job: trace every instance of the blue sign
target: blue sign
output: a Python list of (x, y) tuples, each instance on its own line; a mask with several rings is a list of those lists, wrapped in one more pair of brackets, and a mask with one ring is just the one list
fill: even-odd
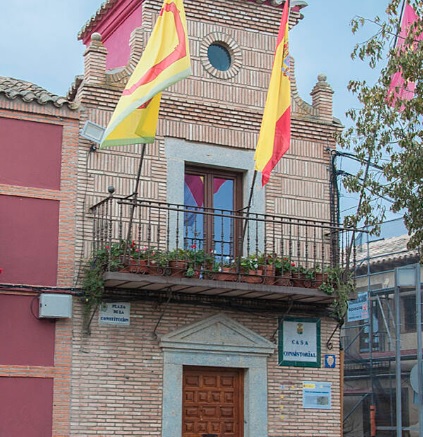
[(358, 293), (358, 299), (354, 300), (348, 302), (348, 312), (347, 314), (348, 318), (348, 322), (356, 321), (365, 320), (369, 318), (369, 304), (368, 299), (367, 292)]
[(324, 367), (327, 368), (335, 368), (336, 366), (336, 356), (333, 354), (326, 354), (324, 358)]

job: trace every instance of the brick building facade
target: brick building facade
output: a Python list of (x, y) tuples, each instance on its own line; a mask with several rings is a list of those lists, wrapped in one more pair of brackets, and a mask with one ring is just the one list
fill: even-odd
[[(103, 324), (98, 316), (105, 306), (93, 307), (87, 317), (83, 298), (73, 297), (73, 321), (55, 321), (55, 366), (44, 371), (55, 373), (52, 435), (89, 436), (129, 436), (196, 437), (205, 435), (230, 436), (341, 436), (340, 356), (338, 348), (331, 348), (340, 339), (336, 321), (329, 316), (328, 307), (332, 299), (317, 290), (273, 285), (180, 278), (106, 271), (103, 303), (121, 305), (128, 323)], [(169, 216), (175, 205), (184, 204), (184, 174), (203, 172), (234, 176), (241, 209), (247, 205), (254, 172), (253, 156), (264, 107), (282, 6), (244, 1), (185, 1), (193, 75), (163, 92), (156, 141), (146, 146), (143, 159), (138, 200), (168, 205), (153, 211), (150, 203), (145, 210), (138, 205), (131, 236), (140, 245), (174, 248), (185, 231), (178, 218)], [(120, 213), (126, 197), (132, 194), (143, 145), (96, 151), (91, 142), (76, 133), (87, 120), (106, 127), (126, 81), (136, 65), (157, 18), (162, 2), (145, 0), (141, 5), (131, 0), (119, 2), (110, 0), (104, 4), (78, 35), (86, 45), (84, 74), (78, 77), (68, 97), (76, 111), (64, 107), (60, 115), (79, 142), (63, 158), (70, 166), (62, 166), (62, 187), (69, 187), (69, 216), (60, 215), (58, 285), (80, 288), (86, 263), (94, 250), (119, 241), (131, 225), (127, 211)], [(334, 134), (342, 127), (332, 115), (332, 90), (321, 74), (312, 92), (312, 105), (299, 98), (293, 74), (292, 87), (292, 147), (276, 167), (265, 190), (256, 182), (252, 197), (252, 211), (256, 216), (256, 228), (247, 230), (248, 245), (254, 249), (279, 251), (287, 246), (297, 262), (329, 264), (335, 260), (330, 240), (334, 214), (330, 180), (331, 150), (335, 148)], [(283, 364), (281, 333), (287, 322), (296, 323), (298, 336), (310, 325), (317, 352), (316, 362)], [(222, 71), (212, 66), (207, 51), (214, 42), (224, 46), (232, 59), (228, 70)], [(295, 220), (295, 226), (286, 222), (269, 237), (268, 231), (277, 216)], [(120, 44), (129, 46), (127, 63), (114, 52)], [(299, 10), (292, 11), (290, 24), (294, 27), (302, 17)], [(38, 116), (49, 121), (50, 114), (37, 107)], [(3, 369), (7, 376), (16, 369), (6, 364)], [(61, 396), (64, 402), (62, 415), (56, 400)], [(68, 360), (60, 371), (60, 353)], [(3, 109), (10, 117), (12, 101)], [(290, 239), (283, 235), (284, 229), (290, 229)], [(105, 212), (97, 214), (102, 205), (108, 205)], [(313, 405), (310, 398), (325, 400)], [(322, 382), (323, 396), (317, 393)], [(66, 217), (73, 219), (67, 227)], [(68, 248), (72, 256), (64, 257)]]

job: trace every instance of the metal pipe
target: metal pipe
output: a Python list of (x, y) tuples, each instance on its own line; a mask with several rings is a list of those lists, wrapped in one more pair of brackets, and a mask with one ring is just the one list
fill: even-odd
[(418, 388), (417, 397), (418, 395), (419, 421), (419, 436), (423, 436), (423, 376), (422, 372), (423, 370), (422, 366), (423, 362), (422, 357), (422, 316), (421, 287), (421, 277), (420, 264), (416, 264), (416, 322), (417, 344), (417, 371), (418, 379), (417, 377)]
[(397, 285), (395, 288), (395, 320), (396, 342), (396, 404), (396, 437), (402, 437), (402, 415), (401, 392), (401, 352), (400, 323), (400, 303), (399, 288)]

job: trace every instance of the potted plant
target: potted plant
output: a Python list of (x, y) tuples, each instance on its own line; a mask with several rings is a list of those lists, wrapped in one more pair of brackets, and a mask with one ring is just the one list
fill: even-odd
[(261, 255), (256, 253), (245, 257), (241, 257), (239, 260), (240, 271), (242, 275), (241, 278), (242, 282), (257, 283), (263, 282), (262, 271), (260, 267), (263, 263), (263, 259)]
[(262, 264), (258, 267), (261, 269), (264, 279), (264, 283), (269, 285), (274, 284), (277, 266), (280, 268), (281, 264), (281, 260), (277, 257), (276, 253), (271, 255), (267, 255), (263, 257)]
[(186, 252), (188, 261), (190, 265), (194, 270), (199, 271), (203, 270), (212, 271), (215, 259), (212, 252), (208, 252), (202, 249), (197, 249), (196, 245), (192, 245)]
[(321, 264), (318, 264), (314, 266), (314, 287), (319, 288), (319, 286), (323, 283), (325, 276), (320, 265)]
[(295, 263), (291, 261), (291, 257), (283, 256), (285, 257), (277, 258), (274, 263), (275, 265), (275, 274), (276, 276), (275, 281), (275, 285), (288, 286), (292, 286), (292, 269), (295, 268)]
[(334, 300), (330, 308), (330, 315), (336, 319), (342, 327), (348, 307), (348, 303), (354, 291), (354, 283), (351, 271), (338, 267), (333, 267), (325, 269), (326, 276), (323, 282), (319, 287), (320, 290), (329, 295), (334, 296)]
[(291, 268), (292, 281), (294, 286), (299, 287), (305, 287), (305, 274), (306, 270), (305, 267), (301, 266), (295, 266)]
[(303, 284), (306, 288), (310, 288), (313, 286), (315, 279), (315, 272), (314, 268), (305, 269), (307, 268), (305, 268), (303, 272)]
[(214, 273), (213, 277), (215, 280), (230, 281), (236, 281), (238, 277), (237, 271), (237, 267), (233, 259), (228, 256), (223, 256), (225, 257), (221, 257), (220, 261), (215, 262), (213, 269)]
[(252, 254), (245, 257), (240, 257), (239, 262), (240, 268), (242, 272), (247, 273), (256, 274), (259, 269), (259, 268), (263, 263), (263, 259), (261, 255), (259, 254)]
[(181, 248), (177, 248), (167, 252), (167, 256), (168, 264), (170, 271), (170, 275), (176, 277), (183, 277), (188, 267), (188, 254), (186, 250)]

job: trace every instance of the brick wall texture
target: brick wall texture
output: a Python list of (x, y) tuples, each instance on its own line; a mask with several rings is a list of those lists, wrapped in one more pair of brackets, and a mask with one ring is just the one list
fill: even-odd
[[(266, 97), (280, 15), (279, 10), (269, 4), (241, 1), (227, 2), (222, 0), (197, 2), (185, 0), (193, 75), (163, 92), (156, 142), (147, 146), (141, 181), (144, 197), (166, 201), (167, 178), (164, 139), (169, 136), (200, 144), (214, 144), (230, 148), (254, 150), (256, 143)], [(160, 306), (143, 302), (132, 305), (130, 329), (99, 327), (94, 317), (91, 336), (85, 337), (75, 330), (73, 353), (72, 435), (122, 435), (161, 436), (162, 379), (163, 359), (158, 343), (159, 336), (214, 312), (204, 307), (169, 305), (155, 332), (155, 327), (161, 315)], [(329, 173), (330, 155), (326, 149), (335, 147), (334, 135), (340, 126), (332, 116), (332, 91), (324, 78), (320, 76), (312, 93), (312, 105), (305, 103), (299, 96), (294, 81), (292, 89), (292, 141), (290, 150), (275, 168), (266, 189), (266, 209), (270, 213), (329, 221)], [(278, 366), (276, 353), (268, 359), (268, 436), (340, 436), (340, 369), (309, 369)], [(79, 152), (78, 213), (84, 223), (84, 208), (106, 197), (108, 185), (113, 185), (118, 195), (131, 194), (142, 146), (118, 147), (92, 154), (87, 152), (90, 145), (81, 140)], [(88, 119), (101, 125), (106, 125), (135, 62), (130, 63), (127, 69), (115, 75), (104, 72), (105, 54), (101, 41), (96, 38), (87, 51), (85, 81), (77, 94), (81, 102), (81, 123)], [(222, 40), (231, 42), (241, 56), (241, 67), (238, 73), (228, 79), (216, 78), (202, 66), (207, 63), (200, 44), (212, 34), (220, 35)], [(303, 410), (302, 405), (302, 381), (323, 380), (332, 383), (332, 410)], [(277, 326), (277, 316), (273, 314), (252, 317), (248, 313), (226, 312), (229, 316), (270, 340)], [(134, 32), (133, 50), (147, 41), (161, 4), (157, 1), (146, 2), (143, 9), (142, 28)], [(322, 354), (327, 353), (325, 342), (335, 327), (334, 321), (325, 318), (322, 322)], [(77, 240), (81, 253), (89, 254), (89, 247), (83, 244), (89, 237), (90, 221), (85, 215), (84, 232)], [(293, 387), (291, 399), (282, 401), (280, 386), (287, 382)]]
[[(251, 150), (255, 149), (267, 92), (281, 10), (269, 4), (244, 1), (227, 2), (222, 0), (197, 2), (188, 0), (184, 2), (186, 10), (193, 75), (169, 88), (163, 94), (155, 144), (147, 145), (141, 178), (143, 197), (166, 201), (167, 174), (164, 141), (167, 136), (199, 144), (218, 145), (230, 148)], [(90, 336), (84, 336), (78, 328), (74, 329), (71, 425), (72, 436), (101, 435), (118, 435), (161, 436), (161, 426), (163, 354), (158, 345), (160, 336), (217, 312), (211, 308), (170, 304), (165, 311), (155, 303), (137, 302), (131, 306), (131, 327), (123, 328), (97, 326), (97, 315), (93, 319)], [(274, 170), (266, 189), (266, 211), (273, 214), (330, 221), (329, 181), (330, 149), (335, 147), (334, 135), (341, 126), (332, 115), (332, 89), (320, 75), (312, 92), (312, 105), (300, 99), (294, 80), (292, 84), (292, 147)], [(278, 366), (276, 353), (268, 359), (268, 433), (269, 437), (340, 436), (340, 376), (339, 365), (334, 369), (320, 369)], [(76, 246), (77, 253), (89, 255), (92, 223), (86, 208), (106, 197), (108, 185), (113, 185), (118, 195), (132, 194), (142, 146), (117, 147), (89, 154), (89, 143), (80, 139), (77, 201), (78, 231)], [(124, 85), (136, 62), (133, 58), (122, 72), (110, 74), (104, 71), (106, 53), (100, 39), (96, 37), (86, 51), (84, 80), (76, 98), (81, 102), (81, 123), (88, 119), (103, 126), (107, 125)], [(216, 34), (231, 47), (240, 60), (240, 70), (230, 78), (215, 77), (203, 66), (208, 63), (201, 45), (210, 38)], [(320, 380), (332, 383), (332, 410), (305, 410), (302, 406), (302, 381)], [(228, 311), (227, 315), (268, 339), (275, 333), (278, 314), (256, 314)], [(139, 53), (154, 25), (162, 2), (153, 1), (144, 3), (141, 28), (134, 32), (132, 41), (134, 54)], [(326, 348), (326, 341), (335, 329), (335, 321), (322, 319), (322, 355), (329, 352)], [(292, 388), (289, 399), (284, 399), (280, 388), (285, 383)], [(80, 327), (80, 317), (74, 319), (74, 327)], [(337, 345), (337, 333), (332, 342)]]
[[(270, 76), (281, 9), (266, 2), (210, 0), (201, 1), (185, 0), (193, 75), (163, 92), (156, 142), (147, 146), (141, 180), (143, 197), (166, 201), (167, 175), (164, 140), (169, 137), (200, 144), (217, 145), (236, 149), (255, 150)], [(171, 303), (166, 308), (154, 302), (132, 302), (130, 327), (120, 328), (97, 325), (97, 314), (92, 318), (91, 335), (83, 334), (81, 302), (74, 297), (74, 316), (72, 320), (56, 322), (55, 366), (50, 368), (12, 367), (0, 366), (0, 376), (54, 377), (53, 436), (161, 436), (161, 426), (163, 354), (158, 345), (160, 336), (220, 311), (212, 307)], [(10, 100), (0, 102), (0, 115), (63, 124), (62, 186), (59, 192), (12, 186), (0, 186), (2, 194), (58, 199), (61, 203), (58, 272), (58, 286), (70, 288), (81, 284), (81, 269), (91, 250), (92, 222), (89, 207), (105, 197), (109, 185), (113, 185), (118, 195), (132, 194), (141, 151), (140, 145), (91, 152), (91, 142), (79, 136), (79, 130), (87, 120), (106, 126), (124, 86), (155, 23), (161, 4), (160, 0), (146, 0), (143, 5), (142, 27), (133, 33), (132, 44), (133, 55), (127, 67), (118, 73), (105, 72), (106, 51), (98, 37), (93, 38), (85, 54), (84, 78), (76, 93), (77, 111)], [(292, 147), (274, 170), (266, 189), (266, 211), (273, 214), (329, 221), (329, 181), (330, 149), (335, 147), (334, 135), (340, 128), (339, 122), (332, 117), (332, 90), (322, 75), (312, 92), (312, 105), (300, 99), (294, 79), (292, 83)], [(268, 433), (269, 437), (340, 436), (340, 369), (285, 367), (277, 366), (277, 353), (268, 358)], [(204, 66), (207, 62), (201, 44), (212, 34), (221, 34), (241, 59), (239, 71), (227, 78), (213, 76)], [(328, 410), (306, 410), (302, 408), (302, 381), (319, 380), (332, 383), (332, 408)], [(225, 314), (267, 339), (273, 339), (279, 314), (222, 310)], [(326, 349), (326, 340), (331, 336), (336, 324), (332, 319), (322, 318), (322, 354), (334, 353), (339, 364), (339, 351)], [(291, 388), (289, 399), (282, 398), (281, 386), (288, 383)], [(339, 338), (337, 332), (331, 341), (336, 345)], [(312, 312), (298, 314), (314, 317)]]
[[(75, 330), (73, 341), (73, 359), (71, 427), (73, 436), (161, 436), (163, 352), (158, 345), (162, 336), (182, 327), (219, 313), (224, 314), (272, 342), (276, 341), (274, 336), (280, 313), (220, 310), (218, 307), (159, 303), (143, 301), (131, 303), (131, 322), (129, 327), (118, 327), (99, 325), (97, 315), (92, 322), (90, 336), (83, 335), (80, 330)], [(288, 367), (278, 366), (277, 346), (274, 354), (268, 358), (268, 436), (273, 437), (340, 436), (340, 379), (339, 369)], [(332, 410), (309, 410), (302, 407), (303, 381), (322, 381), (332, 383)], [(337, 324), (331, 319), (323, 318), (321, 334), (322, 344), (322, 363), (324, 354), (335, 354), (339, 364), (339, 349), (328, 350), (326, 343)], [(78, 313), (74, 320), (75, 326), (81, 323), (81, 313), (77, 309)], [(338, 344), (339, 337), (337, 333), (332, 340), (334, 345)], [(175, 430), (175, 436), (180, 435), (180, 430)], [(282, 385), (288, 387), (288, 391), (281, 389)], [(310, 315), (297, 313), (298, 316)]]

